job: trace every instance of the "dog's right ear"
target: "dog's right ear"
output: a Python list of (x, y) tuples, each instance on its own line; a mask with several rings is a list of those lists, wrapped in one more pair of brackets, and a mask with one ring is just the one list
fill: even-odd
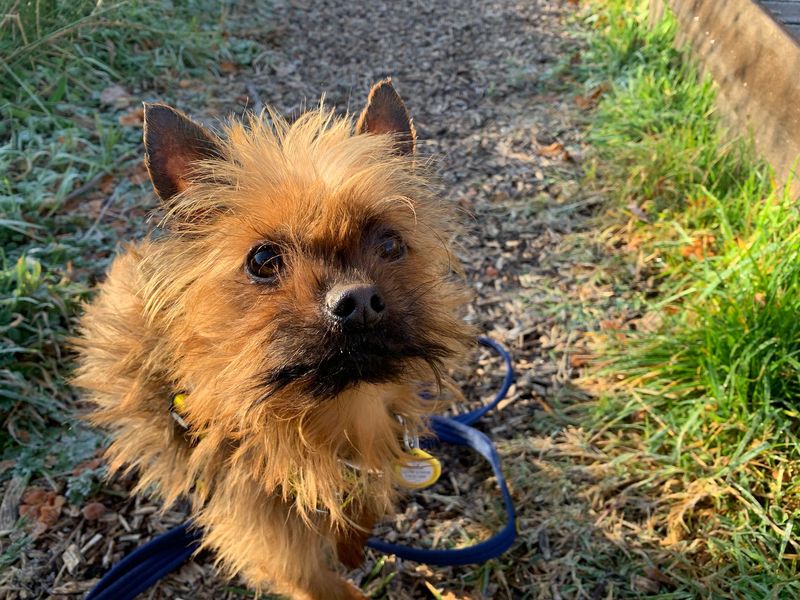
[(194, 122), (182, 113), (166, 105), (144, 103), (144, 131), (145, 163), (156, 192), (163, 201), (167, 201), (180, 192), (186, 189), (191, 181), (194, 165), (197, 161), (223, 157), (218, 140), (202, 126)]

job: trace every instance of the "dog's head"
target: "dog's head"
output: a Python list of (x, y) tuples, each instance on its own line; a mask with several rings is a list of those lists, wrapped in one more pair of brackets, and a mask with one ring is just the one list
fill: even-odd
[(209, 416), (236, 413), (244, 419), (251, 409), (265, 407), (273, 414), (288, 419), (363, 386), (436, 381), (449, 360), (461, 352), (470, 335), (459, 315), (465, 299), (459, 269), (449, 248), (452, 231), (449, 212), (431, 186), (415, 153), (415, 131), (405, 106), (388, 80), (375, 85), (356, 124), (323, 108), (305, 113), (291, 124), (272, 112), (229, 125), (219, 137), (166, 105), (145, 106), (145, 145), (150, 176), (166, 211), (163, 233), (142, 260), (148, 317), (161, 327), (174, 346), (176, 386), (215, 391), (192, 402)]

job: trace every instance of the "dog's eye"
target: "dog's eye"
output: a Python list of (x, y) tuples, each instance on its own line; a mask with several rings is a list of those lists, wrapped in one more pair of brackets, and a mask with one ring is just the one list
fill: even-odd
[(251, 249), (246, 262), (246, 270), (251, 279), (258, 283), (265, 283), (273, 281), (283, 266), (283, 261), (281, 257), (280, 250), (277, 246), (270, 244), (262, 244)]
[(390, 232), (383, 235), (378, 242), (377, 251), (378, 254), (382, 259), (392, 261), (398, 260), (404, 256), (406, 252), (406, 246), (399, 234), (394, 232)]

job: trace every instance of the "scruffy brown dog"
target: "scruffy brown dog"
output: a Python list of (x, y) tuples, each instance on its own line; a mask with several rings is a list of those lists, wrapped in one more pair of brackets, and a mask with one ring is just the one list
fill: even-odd
[[(89, 390), (93, 422), (111, 431), (110, 469), (139, 470), (138, 490), (155, 489), (168, 505), (182, 495), (192, 499), (195, 521), (204, 528), (204, 546), (214, 549), (227, 574), (242, 573), (252, 586), (314, 600), (363, 597), (334, 570), (336, 560), (351, 568), (361, 562), (364, 542), (375, 520), (390, 510), (395, 494), (391, 472), (404, 453), (403, 432), (421, 432), (432, 401), (419, 398), (420, 384), (446, 381), (446, 370), (471, 341), (472, 331), (458, 318), (466, 296), (448, 243), (452, 233), (449, 211), (435, 194), (414, 154), (416, 132), (401, 100), (388, 80), (376, 84), (356, 125), (323, 108), (305, 113), (291, 124), (272, 112), (227, 126), (219, 138), (166, 105), (145, 106), (145, 161), (166, 213), (162, 234), (131, 245), (116, 260), (81, 322), (79, 386)], [(186, 394), (179, 411), (186, 430), (169, 413), (177, 393)]]

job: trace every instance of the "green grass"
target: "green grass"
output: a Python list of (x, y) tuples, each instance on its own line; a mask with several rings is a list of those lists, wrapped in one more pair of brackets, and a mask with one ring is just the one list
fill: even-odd
[[(103, 274), (120, 237), (134, 237), (143, 231), (145, 216), (155, 206), (149, 185), (135, 174), (141, 159), (141, 129), (135, 117), (143, 99), (174, 101), (180, 92), (178, 81), (218, 76), (221, 59), (245, 65), (256, 57), (260, 47), (256, 40), (241, 38), (225, 29), (230, 4), (211, 0), (177, 0), (169, 4), (135, 0), (108, 3), (83, 0), (0, 0), (0, 271), (0, 414), (4, 415), (0, 429), (0, 459), (15, 458), (18, 464), (3, 476), (21, 472), (36, 475), (52, 473), (69, 461), (78, 462), (94, 453), (99, 441), (75, 424), (75, 395), (66, 382), (72, 362), (67, 342), (82, 301), (88, 298), (92, 282)], [(73, 436), (78, 452), (64, 450), (70, 443), (53, 444), (64, 436)], [(114, 102), (115, 89), (124, 96)]]
[(604, 11), (589, 20), (598, 28), (590, 38), (586, 57), (576, 74), (588, 84), (611, 86), (599, 102), (588, 137), (605, 168), (605, 174), (613, 183), (613, 196), (626, 203), (634, 202), (655, 213), (683, 208), (685, 202), (701, 186), (717, 196), (733, 195), (750, 174), (754, 161), (752, 146), (741, 139), (728, 140), (715, 115), (714, 100), (715, 94), (711, 79), (698, 76), (696, 70), (673, 45), (677, 24), (672, 18), (665, 19), (651, 29), (646, 27), (646, 3), (615, 1), (606, 3)]
[(590, 90), (607, 85), (591, 118), (589, 137), (596, 151), (591, 183), (609, 191), (611, 219), (630, 218), (615, 234), (616, 245), (638, 239), (629, 260), (639, 260), (656, 280), (656, 289), (637, 299), (633, 316), (655, 315), (656, 326), (637, 331), (636, 319), (597, 346), (605, 376), (614, 379), (614, 391), (602, 397), (597, 410), (597, 427), (611, 447), (641, 447), (637, 461), (620, 463), (627, 476), (641, 480), (662, 498), (651, 519), (667, 547), (693, 558), (668, 572), (689, 597), (795, 597), (800, 595), (800, 578), (795, 574), (800, 548), (795, 542), (800, 512), (800, 282), (800, 211), (792, 194), (776, 185), (767, 167), (757, 161), (751, 144), (726, 132), (714, 106), (714, 87), (698, 74), (686, 52), (674, 48), (675, 21), (670, 17), (648, 30), (644, 2), (608, 1), (594, 5), (585, 59), (574, 72)]

